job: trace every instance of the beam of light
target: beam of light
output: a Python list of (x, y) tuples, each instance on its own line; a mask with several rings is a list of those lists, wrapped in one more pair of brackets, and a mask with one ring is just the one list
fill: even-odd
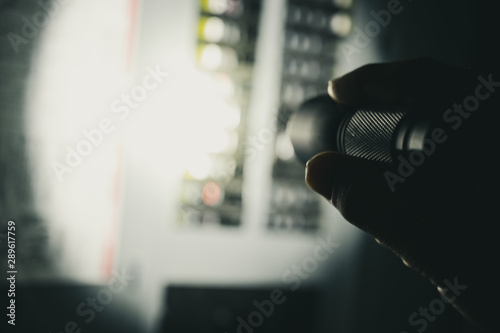
[[(127, 74), (127, 53), (129, 49), (130, 17), (128, 2), (117, 0), (105, 1), (90, 0), (59, 3), (58, 10), (41, 33), (36, 55), (33, 59), (32, 71), (28, 84), (25, 125), (27, 134), (33, 141), (30, 153), (33, 178), (36, 185), (34, 192), (36, 207), (50, 225), (51, 238), (56, 248), (55, 257), (64, 278), (89, 283), (99, 283), (105, 281), (112, 266), (111, 254), (116, 255), (116, 225), (120, 208), (119, 191), (117, 185), (120, 181), (120, 137), (117, 130), (115, 135), (104, 138), (92, 147), (92, 152), (77, 166), (70, 166), (71, 172), (64, 175), (64, 180), (60, 183), (51, 166), (54, 161), (67, 165), (68, 147), (75, 147), (76, 143), (88, 140), (81, 131), (90, 131), (99, 126), (99, 121), (110, 114), (110, 103), (129, 82)], [(92, 17), (92, 24), (88, 24), (89, 17)]]

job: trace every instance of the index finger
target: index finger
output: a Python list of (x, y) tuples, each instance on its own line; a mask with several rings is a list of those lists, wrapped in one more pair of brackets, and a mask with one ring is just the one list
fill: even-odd
[(356, 106), (379, 104), (420, 104), (431, 103), (439, 105), (444, 105), (469, 89), (475, 77), (472, 73), (465, 69), (449, 65), (433, 59), (422, 57), (403, 61), (365, 65), (341, 77), (329, 82), (329, 94), (333, 99), (342, 104)]

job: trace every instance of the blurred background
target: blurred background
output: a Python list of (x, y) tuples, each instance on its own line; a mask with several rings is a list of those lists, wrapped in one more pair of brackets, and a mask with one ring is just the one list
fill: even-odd
[[(304, 165), (297, 160), (286, 132), (286, 122), (304, 99), (326, 92), (327, 81), (368, 63), (427, 56), (466, 68), (487, 69), (497, 65), (493, 12), (478, 1), (258, 0), (0, 0), (0, 238), (2, 276), (9, 277), (7, 221), (15, 221), (16, 331), (90, 332), (416, 332), (425, 325), (426, 332), (464, 332), (473, 331), (449, 305), (431, 321), (417, 323), (409, 318), (439, 296), (435, 288), (364, 234), (344, 221), (337, 211), (304, 185)], [(10, 285), (2, 285), (5, 295)]]

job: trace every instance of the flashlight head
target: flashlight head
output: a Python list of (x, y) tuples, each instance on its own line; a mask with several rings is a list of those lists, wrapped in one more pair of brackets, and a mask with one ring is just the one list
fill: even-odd
[(290, 119), (287, 126), (287, 131), (295, 151), (296, 156), (301, 162), (305, 163), (317, 154), (327, 151), (340, 151), (338, 144), (338, 140), (339, 132), (347, 114), (345, 110), (328, 95), (324, 94), (313, 98), (304, 102), (299, 109)]

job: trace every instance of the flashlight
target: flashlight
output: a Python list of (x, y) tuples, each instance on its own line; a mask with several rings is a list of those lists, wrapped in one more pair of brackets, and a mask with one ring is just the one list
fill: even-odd
[(299, 109), (291, 118), (287, 126), (287, 131), (298, 159), (304, 163), (320, 152), (329, 151), (335, 151), (377, 162), (386, 163), (391, 163), (399, 156), (408, 156), (413, 152), (430, 152), (427, 143), (435, 142), (440, 133), (436, 133), (436, 121), (427, 112), (419, 112), (408, 107), (382, 106), (360, 107), (352, 110), (335, 102), (329, 95), (321, 95), (304, 102)]

